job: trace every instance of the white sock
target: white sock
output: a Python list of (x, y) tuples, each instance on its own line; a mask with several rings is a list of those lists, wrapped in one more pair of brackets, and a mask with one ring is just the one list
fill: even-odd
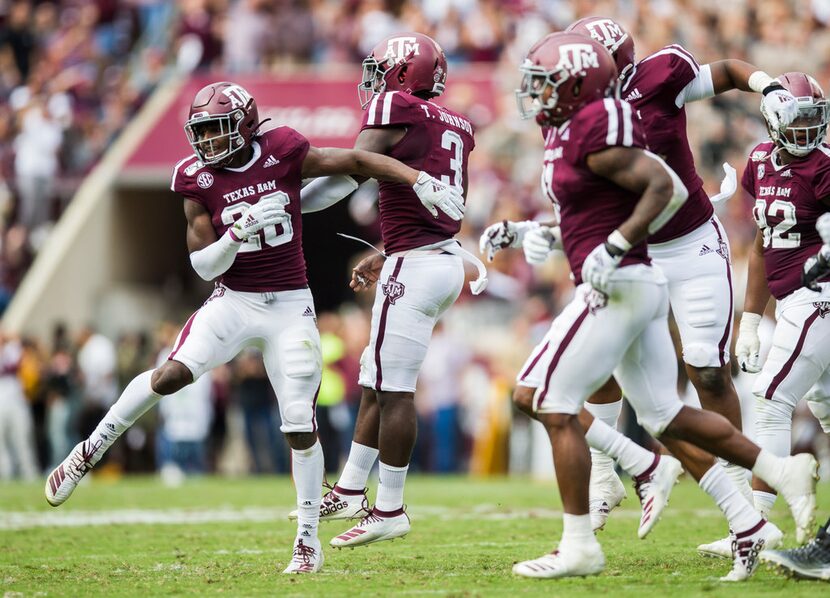
[(655, 458), (653, 453), (641, 447), (599, 419), (595, 419), (585, 436), (587, 443), (592, 447), (615, 459), (622, 469), (632, 476), (639, 476), (653, 465)]
[(777, 497), (776, 494), (757, 490), (753, 492), (753, 500), (755, 508), (760, 514), (766, 518), (768, 518), (769, 514), (773, 507)]
[(737, 489), (750, 504), (753, 504), (752, 491), (749, 480), (749, 472), (744, 468), (719, 458), (718, 463), (725, 471)]
[(153, 392), (150, 383), (152, 374), (152, 370), (138, 375), (129, 383), (120, 396), (89, 437), (89, 441), (94, 444), (100, 442), (101, 446), (94, 454), (91, 460), (93, 464), (98, 462), (106, 451), (115, 441), (147, 411), (159, 401), (162, 396)]
[(353, 441), (351, 447), (347, 462), (337, 483), (338, 486), (344, 489), (362, 492), (366, 487), (367, 481), (372, 468), (379, 453), (378, 449), (359, 444)]
[(699, 482), (700, 487), (713, 498), (726, 517), (731, 530), (736, 533), (745, 531), (758, 524), (761, 517), (752, 506), (738, 490), (725, 471), (719, 464), (715, 464), (703, 475)]
[(563, 532), (560, 544), (560, 548), (569, 544), (591, 544), (598, 543), (592, 529), (591, 522), (589, 514), (581, 515), (575, 515), (563, 513)]
[(379, 472), (378, 489), (375, 507), (382, 511), (389, 512), (398, 510), (403, 507), (403, 498), (405, 481), (408, 469), (408, 465), (403, 467), (395, 467), (379, 462)]
[[(598, 419), (616, 431), (619, 416), (622, 408), (622, 399), (615, 402), (606, 404), (593, 404), (588, 402), (584, 403), (585, 409), (591, 413), (595, 419)], [(612, 458), (601, 451), (591, 447), (590, 449), (592, 465), (592, 470), (613, 470), (614, 462)]]
[(770, 451), (762, 448), (752, 469), (752, 473), (765, 482), (774, 489), (780, 491), (782, 484), (782, 480), (786, 465), (784, 459), (776, 456)]
[(324, 473), (324, 461), (322, 448), (318, 440), (314, 445), (308, 449), (300, 450), (292, 449), (293, 476), (297, 494), (298, 516), (298, 536), (313, 538), (317, 537), (321, 499), (321, 490)]

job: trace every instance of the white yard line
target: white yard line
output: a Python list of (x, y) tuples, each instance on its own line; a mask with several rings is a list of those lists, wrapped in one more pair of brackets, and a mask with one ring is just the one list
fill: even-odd
[[(0, 530), (17, 530), (44, 527), (77, 527), (115, 525), (184, 525), (212, 523), (264, 522), (287, 521), (288, 509), (248, 507), (239, 509), (229, 508), (207, 509), (124, 509), (93, 511), (34, 511), (0, 512)], [(493, 505), (478, 505), (472, 508), (435, 506), (416, 506), (407, 510), (414, 517), (437, 518), (443, 520), (484, 520), (489, 521), (531, 519), (551, 520), (562, 518), (561, 510), (539, 508), (529, 509), (506, 509)], [(615, 510), (612, 518), (639, 519), (640, 513), (638, 509), (628, 508)], [(698, 509), (683, 512), (696, 517), (720, 517), (720, 512), (714, 509)]]

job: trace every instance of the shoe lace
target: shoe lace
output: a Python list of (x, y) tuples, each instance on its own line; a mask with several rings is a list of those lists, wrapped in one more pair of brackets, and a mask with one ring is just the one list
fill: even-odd
[(80, 451), (72, 453), (67, 474), (78, 480), (86, 474), (94, 466), (90, 461), (102, 444), (101, 439), (93, 443), (85, 440)]
[(312, 559), (316, 554), (316, 549), (303, 543), (302, 539), (299, 539), (294, 549), (293, 554), (293, 560), (306, 564), (310, 564)]
[(367, 515), (362, 518), (360, 522), (359, 527), (361, 527), (368, 524), (378, 522), (382, 522), (383, 518), (375, 514), (373, 510), (370, 510)]
[(323, 496), (321, 503), (321, 506), (333, 505), (341, 501), (341, 499), (335, 491), (333, 486), (325, 482), (324, 485), (328, 490)]
[(653, 476), (649, 475), (649, 476), (642, 478), (634, 478), (634, 486), (635, 492), (638, 496), (641, 502), (643, 501), (645, 497), (651, 486)]

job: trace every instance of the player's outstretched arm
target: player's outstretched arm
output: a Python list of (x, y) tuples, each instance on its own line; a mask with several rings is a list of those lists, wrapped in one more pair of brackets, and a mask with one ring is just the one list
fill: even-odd
[(425, 172), (415, 170), (397, 160), (377, 153), (354, 149), (324, 148), (310, 147), (303, 164), (302, 178), (349, 174), (353, 174), (384, 181), (388, 181), (411, 185), (415, 193), (423, 205), (437, 218), (439, 209), (456, 221), (463, 217), (464, 209), (463, 196), (457, 189), (436, 179)]

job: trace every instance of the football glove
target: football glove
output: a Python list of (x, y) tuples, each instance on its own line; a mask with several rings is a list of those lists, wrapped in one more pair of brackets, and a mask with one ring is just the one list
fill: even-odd
[(425, 172), (421, 171), (413, 188), (420, 201), (434, 217), (438, 218), (439, 209), (452, 219), (457, 221), (462, 219), (465, 209), (463, 196), (459, 189), (436, 179)]
[(816, 225), (816, 229), (821, 237), (823, 243), (826, 245), (830, 244), (830, 213), (825, 213), (820, 216), (817, 220)]
[(803, 286), (813, 291), (817, 292), (821, 291), (817, 281), (820, 279), (830, 275), (830, 246), (824, 244), (817, 254), (807, 259), (803, 266), (802, 276), (801, 281)]
[(231, 228), (232, 235), (239, 241), (247, 241), (249, 237), (257, 233), (267, 226), (280, 224), (290, 219), (290, 215), (285, 210), (286, 203), (284, 194), (277, 197), (277, 193), (262, 198), (255, 204), (247, 208), (242, 214), (240, 218), (236, 220)]
[(749, 312), (744, 312), (741, 318), (739, 326), (739, 332), (735, 348), (736, 356), (741, 370), (748, 373), (756, 373), (761, 370), (759, 353), (760, 351), (760, 340), (758, 334), (758, 328), (763, 316)]
[(583, 282), (587, 282), (594, 288), (602, 292), (606, 293), (611, 276), (620, 264), (631, 245), (616, 229), (604, 243), (596, 247), (587, 257), (583, 263), (581, 273)]
[(527, 231), (522, 242), (522, 246), (526, 262), (533, 265), (544, 263), (553, 251), (562, 248), (560, 227), (538, 226)]
[(771, 83), (763, 90), (762, 107), (762, 111), (771, 128), (775, 130), (782, 131), (798, 117), (798, 106), (795, 97), (778, 82)]
[(487, 227), (482, 234), (479, 241), (479, 245), (480, 253), (486, 254), (488, 261), (492, 262), (496, 253), (500, 250), (510, 247), (517, 248), (521, 246), (526, 233), (532, 229), (539, 228), (539, 223), (531, 221), (512, 222), (514, 221), (503, 220), (502, 222), (496, 223)]

